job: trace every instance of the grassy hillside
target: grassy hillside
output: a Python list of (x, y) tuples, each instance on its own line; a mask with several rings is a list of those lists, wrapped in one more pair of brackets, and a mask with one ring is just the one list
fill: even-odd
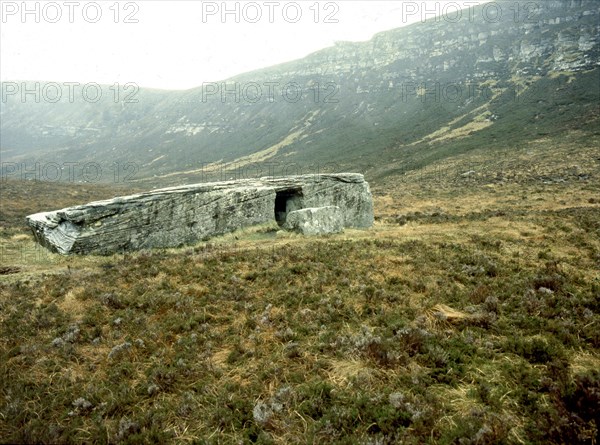
[[(104, 85), (102, 100), (91, 103), (78, 96), (71, 104), (66, 98), (56, 103), (26, 101), (17, 93), (0, 102), (1, 129), (0, 150), (3, 161), (33, 163), (98, 163), (104, 166), (132, 163), (136, 168), (136, 178), (159, 184), (182, 184), (201, 180), (207, 171), (253, 166), (248, 175), (271, 164), (313, 171), (325, 165), (382, 176), (399, 169), (418, 168), (430, 162), (485, 146), (491, 150), (507, 148), (544, 135), (556, 136), (567, 130), (580, 129), (593, 134), (599, 130), (600, 40), (597, 30), (600, 7), (594, 0), (531, 2), (500, 2), (505, 12), (498, 21), (486, 19), (484, 6), (475, 8), (455, 23), (445, 20), (432, 20), (376, 34), (369, 42), (341, 42), (299, 60), (243, 74), (227, 80), (181, 92), (139, 89), (129, 103), (125, 90), (115, 102), (114, 91)], [(507, 12), (516, 9), (530, 11), (526, 19)]]
[[(373, 182), (377, 220), (373, 229), (311, 239), (282, 233), (269, 226), (246, 230), (188, 248), (109, 257), (61, 257), (36, 249), (30, 236), (15, 232), (0, 239), (4, 254), (0, 260), (0, 442), (80, 443), (85, 442), (140, 443), (175, 440), (188, 443), (597, 443), (599, 438), (600, 380), (600, 164), (596, 139), (584, 144), (578, 132), (556, 139), (543, 136), (517, 148), (510, 157), (491, 156), (484, 148)], [(25, 191), (10, 202), (24, 202)]]

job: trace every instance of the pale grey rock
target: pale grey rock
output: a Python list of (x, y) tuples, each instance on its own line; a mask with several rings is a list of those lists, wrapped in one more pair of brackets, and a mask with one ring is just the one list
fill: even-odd
[(328, 207), (310, 208), (292, 211), (287, 216), (286, 223), (282, 226), (286, 229), (306, 235), (319, 235), (335, 233), (339, 233), (343, 231), (344, 227), (344, 217), (338, 206), (326, 206)]
[(303, 209), (334, 206), (338, 207), (344, 227), (367, 228), (373, 225), (373, 204), (369, 186), (361, 174), (343, 174), (311, 175), (199, 184), (169, 188), (96, 202), (55, 211), (35, 214), (26, 218), (38, 242), (52, 251), (62, 254), (93, 254), (108, 255), (121, 252), (155, 248), (166, 248), (183, 246), (250, 226), (276, 221), (281, 226), (285, 225), (290, 213)]

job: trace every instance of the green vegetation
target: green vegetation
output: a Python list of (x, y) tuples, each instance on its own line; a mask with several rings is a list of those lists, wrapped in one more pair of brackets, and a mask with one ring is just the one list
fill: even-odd
[[(459, 157), (406, 176), (374, 185), (377, 223), (373, 229), (314, 239), (276, 232), (270, 227), (252, 229), (179, 250), (143, 252), (115, 257), (4, 256), (0, 265), (0, 435), (1, 441), (68, 443), (95, 442), (143, 443), (173, 441), (198, 443), (598, 443), (600, 378), (600, 250), (599, 163), (582, 165), (585, 171), (569, 177), (563, 154), (574, 148), (567, 144), (531, 144), (528, 154), (515, 152), (514, 163), (497, 171), (494, 158), (485, 158), (488, 169), (465, 177), (439, 174), (442, 167), (462, 172), (468, 159)], [(14, 226), (0, 236), (1, 247), (33, 249), (32, 239)], [(544, 181), (550, 171), (564, 180)], [(13, 199), (16, 207), (30, 195)], [(581, 146), (580, 157), (590, 155)]]
[[(6, 104), (2, 145), (25, 157), (43, 142), (48, 152), (36, 161), (56, 161), (57, 148), (79, 161), (134, 161), (142, 167), (137, 188), (209, 180), (199, 170), (204, 162), (262, 158), (255, 153), (278, 153), (267, 161), (283, 166), (294, 162), (312, 174), (326, 162), (330, 170), (365, 171), (374, 193), (377, 220), (373, 229), (314, 239), (279, 232), (272, 226), (253, 228), (186, 248), (106, 257), (59, 257), (36, 247), (23, 221), (27, 214), (128, 193), (134, 189), (10, 180), (0, 182), (0, 442), (17, 443), (312, 443), (367, 444), (600, 443), (600, 195), (599, 70), (552, 72), (553, 55), (526, 63), (476, 62), (500, 48), (510, 55), (525, 37), (501, 22), (499, 37), (470, 45), (437, 59), (415, 56), (375, 66), (374, 59), (410, 45), (409, 38), (429, 49), (456, 36), (477, 35), (476, 24), (464, 23), (455, 28), (415, 26), (379, 35), (372, 42), (324, 50), (299, 61), (239, 76), (239, 82), (278, 79), (308, 85), (332, 81), (330, 74), (307, 74), (306, 67), (350, 64), (347, 73), (337, 79), (339, 103), (221, 103), (218, 97), (204, 104), (199, 90), (177, 93), (142, 90), (138, 105), (102, 103), (76, 110), (73, 104)], [(454, 102), (403, 98), (399, 83), (388, 87), (394, 73), (415, 84), (457, 83), (465, 89), (475, 77), (494, 93)], [(595, 27), (595, 16), (582, 14), (580, 22), (564, 21), (546, 33), (532, 27), (525, 41), (553, 41), (569, 27)], [(63, 130), (65, 115), (79, 131), (74, 138)], [(449, 72), (441, 70), (444, 60), (462, 60)], [(84, 130), (99, 130), (90, 143)], [(588, 3), (567, 8), (575, 15)], [(598, 59), (597, 44), (587, 59)], [(548, 9), (545, 18), (564, 14)], [(32, 128), (50, 132), (42, 139)]]
[[(206, 86), (178, 92), (142, 89), (135, 96), (136, 103), (116, 102), (107, 84), (102, 100), (90, 105), (77, 96), (74, 102), (41, 103), (20, 100), (20, 95), (10, 95), (3, 108), (1, 147), (4, 161), (25, 162), (26, 167), (3, 168), (12, 179), (30, 175), (34, 164), (75, 162), (78, 177), (88, 161), (102, 166), (104, 181), (144, 183), (143, 188), (269, 174), (275, 169), (278, 174), (309, 173), (326, 170), (366, 172), (371, 179), (392, 176), (479, 149), (510, 150), (533, 139), (562, 137), (573, 129), (598, 137), (600, 92), (600, 48), (597, 38), (598, 6), (596, 1), (536, 2), (535, 25), (515, 16), (514, 11), (530, 11), (533, 1), (516, 0), (505, 7), (498, 23), (484, 20), (485, 7), (476, 7), (471, 17), (456, 21), (434, 20), (380, 33), (367, 42), (334, 45), (298, 60), (229, 78), (229, 94), (220, 82), (209, 95)], [(293, 98), (301, 87), (302, 96), (297, 101), (281, 94), (290, 84)], [(259, 100), (247, 89), (250, 84), (261, 87)], [(273, 93), (266, 85), (275, 84)]]

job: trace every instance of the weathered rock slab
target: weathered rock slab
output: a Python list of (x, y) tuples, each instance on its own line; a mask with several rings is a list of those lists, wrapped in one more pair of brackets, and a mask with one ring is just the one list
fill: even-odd
[(343, 231), (344, 227), (344, 217), (339, 207), (335, 206), (325, 206), (327, 207), (310, 208), (292, 211), (287, 216), (286, 222), (283, 226), (284, 229), (307, 235), (318, 235), (339, 233)]
[(250, 226), (275, 221), (283, 227), (292, 212), (304, 209), (333, 206), (338, 207), (344, 227), (367, 228), (373, 225), (373, 205), (369, 185), (360, 174), (345, 173), (341, 174), (311, 175), (199, 184), (169, 188), (82, 205), (28, 216), (27, 221), (39, 243), (51, 250), (63, 254), (93, 254), (108, 255), (120, 252), (154, 248), (166, 248), (183, 246)]

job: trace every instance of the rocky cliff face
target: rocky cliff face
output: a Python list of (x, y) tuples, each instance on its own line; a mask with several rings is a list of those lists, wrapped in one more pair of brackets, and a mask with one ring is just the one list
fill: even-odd
[[(425, 23), (379, 34), (367, 43), (341, 42), (334, 48), (324, 50), (301, 61), (286, 65), (279, 74), (278, 79), (329, 74), (340, 76), (359, 75), (355, 82), (368, 75), (364, 70), (381, 70), (381, 79), (440, 80), (440, 73), (449, 73), (457, 81), (456, 68), (463, 64), (469, 67), (468, 78), (496, 79), (499, 73), (494, 70), (500, 68), (509, 70), (519, 64), (529, 65), (530, 70), (538, 75), (545, 75), (552, 71), (590, 69), (599, 65), (598, 52), (600, 26), (598, 22), (600, 7), (596, 1), (588, 1), (521, 2), (495, 2), (495, 7), (486, 9), (476, 8), (472, 13), (464, 12), (460, 19), (453, 23), (454, 18), (449, 15)], [(394, 87), (388, 82), (363, 84), (360, 89), (363, 93), (377, 87), (386, 90)], [(493, 65), (502, 62), (506, 63), (501, 68)]]
[(451, 15), (376, 35), (371, 41), (358, 43), (342, 42), (297, 61), (238, 76), (223, 83), (210, 84), (184, 92), (138, 91), (135, 95), (136, 104), (122, 100), (133, 92), (122, 90), (115, 104), (113, 91), (106, 91), (100, 102), (23, 103), (12, 97), (1, 105), (3, 161), (108, 162), (135, 163), (136, 178), (151, 177), (157, 182), (184, 183), (219, 168), (230, 170), (256, 165), (296, 163), (304, 169), (293, 173), (312, 173), (329, 162), (332, 170), (347, 168), (363, 170), (382, 161), (393, 163), (406, 153), (417, 154), (439, 142), (458, 144), (456, 149), (467, 149), (470, 134), (485, 134), (490, 145), (525, 124), (538, 134), (563, 130), (574, 123), (587, 122), (592, 118), (590, 105), (597, 101), (600, 66), (600, 3), (594, 0), (494, 2), (495, 7), (485, 6), (464, 12), (458, 21)]

